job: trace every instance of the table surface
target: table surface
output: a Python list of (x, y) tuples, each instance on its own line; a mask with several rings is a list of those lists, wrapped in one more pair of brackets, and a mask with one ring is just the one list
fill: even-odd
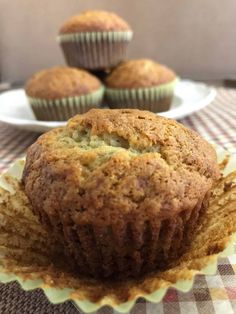
[[(170, 289), (162, 302), (158, 304), (151, 304), (141, 300), (136, 305), (131, 312), (134, 314), (166, 313), (171, 314), (220, 313), (236, 313), (236, 253), (228, 258), (220, 259), (216, 275), (212, 276), (197, 276), (192, 290), (187, 293), (183, 293)], [(217, 88), (217, 96), (213, 103), (204, 109), (180, 121), (183, 124), (197, 131), (206, 139), (224, 147), (234, 154), (236, 154), (236, 90), (223, 88)], [(0, 284), (0, 313), (4, 314), (27, 313), (79, 313), (70, 301), (59, 305), (52, 305), (46, 298), (40, 289), (30, 292), (26, 292), (20, 289), (18, 283), (11, 283), (9, 284)], [(0, 123), (0, 172), (7, 168), (14, 160), (25, 155), (27, 147), (36, 140), (39, 134), (18, 130), (14, 128)], [(106, 314), (114, 312), (110, 308), (105, 308), (97, 312)]]

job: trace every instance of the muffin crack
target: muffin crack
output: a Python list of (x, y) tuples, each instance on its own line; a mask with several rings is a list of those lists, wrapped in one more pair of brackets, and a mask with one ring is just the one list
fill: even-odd
[(99, 148), (104, 146), (124, 149), (128, 152), (139, 155), (145, 153), (161, 153), (161, 145), (158, 144), (149, 146), (143, 148), (139, 148), (132, 145), (130, 143), (125, 137), (121, 136), (115, 132), (109, 133), (105, 133), (98, 135), (94, 135), (91, 133), (91, 129), (84, 129), (77, 131), (73, 132), (72, 138), (81, 149), (86, 150)]

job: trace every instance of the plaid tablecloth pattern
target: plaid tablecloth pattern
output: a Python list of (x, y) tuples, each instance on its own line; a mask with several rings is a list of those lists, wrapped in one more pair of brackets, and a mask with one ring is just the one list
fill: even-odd
[[(218, 266), (218, 272), (213, 276), (197, 276), (194, 283), (192, 290), (187, 293), (179, 292), (173, 289), (169, 289), (163, 301), (158, 304), (150, 304), (141, 299), (131, 311), (132, 314), (152, 314), (156, 313), (173, 314), (209, 314), (213, 313), (222, 314), (230, 314), (236, 313), (236, 253), (228, 258), (220, 259)], [(217, 88), (217, 96), (213, 103), (202, 110), (180, 121), (182, 123), (200, 133), (203, 137), (212, 142), (222, 146), (234, 154), (236, 154), (236, 90), (223, 88)], [(11, 283), (6, 285), (0, 284), (0, 313), (63, 313), (78, 313), (74, 306), (69, 302), (59, 305), (51, 305), (41, 291), (25, 292), (21, 290), (17, 283)], [(7, 168), (14, 160), (24, 155), (28, 146), (36, 140), (38, 136), (36, 133), (18, 130), (4, 124), (0, 124), (0, 172)], [(110, 308), (105, 308), (97, 312), (105, 314), (114, 313)]]

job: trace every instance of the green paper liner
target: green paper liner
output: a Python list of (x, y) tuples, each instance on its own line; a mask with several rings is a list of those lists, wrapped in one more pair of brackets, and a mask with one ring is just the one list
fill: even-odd
[(92, 70), (102, 70), (112, 68), (125, 59), (128, 45), (131, 40), (133, 35), (132, 31), (110, 31), (108, 32), (88, 32), (80, 33), (62, 34), (58, 36), (58, 41), (61, 47), (66, 61), (69, 66), (78, 67), (84, 68)]
[(100, 107), (102, 103), (104, 92), (104, 87), (101, 87), (100, 89), (91, 93), (84, 95), (64, 98), (53, 100), (40, 99), (36, 98), (28, 97), (28, 100), (36, 118), (43, 121), (66, 121), (74, 115), (84, 113), (92, 108)]
[(144, 110), (148, 110), (154, 112), (161, 112), (169, 110), (174, 93), (175, 87), (178, 81), (178, 77), (176, 79), (168, 83), (164, 84), (154, 87), (141, 88), (125, 89), (119, 89), (106, 87), (105, 92), (105, 100), (107, 105), (111, 108), (128, 108)]
[(105, 282), (79, 277), (68, 268), (68, 260), (64, 256), (62, 247), (43, 227), (32, 213), (26, 196), (21, 188), (20, 181), (25, 161), (17, 161), (5, 174), (0, 177), (0, 252), (1, 256), (0, 265), (0, 281), (4, 283), (16, 280), (26, 290), (41, 288), (52, 303), (60, 303), (71, 299), (76, 305), (86, 313), (90, 313), (97, 310), (103, 306), (108, 305), (118, 312), (125, 313), (129, 311), (139, 297), (156, 303), (161, 301), (170, 287), (186, 292), (190, 290), (193, 284), (195, 275), (200, 274), (210, 275), (215, 274), (217, 267), (217, 258), (229, 256), (234, 253), (234, 242), (236, 235), (236, 156), (229, 156), (222, 148), (217, 148), (217, 153), (225, 177), (219, 180), (212, 192), (209, 206), (189, 250), (168, 270), (150, 274), (138, 280), (129, 280), (121, 282)]

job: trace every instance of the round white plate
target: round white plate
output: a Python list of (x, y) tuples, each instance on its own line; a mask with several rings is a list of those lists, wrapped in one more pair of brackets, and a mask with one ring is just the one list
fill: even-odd
[[(36, 120), (30, 107), (23, 89), (15, 89), (17, 90), (8, 91), (0, 94), (0, 121), (13, 126), (23, 129), (38, 132), (44, 132), (56, 127), (63, 126), (67, 122), (49, 121), (40, 121)], [(177, 84), (172, 104), (170, 110), (165, 112), (160, 113), (160, 115), (170, 118), (176, 119), (180, 119), (193, 113), (203, 108), (213, 101), (216, 95), (215, 89), (204, 84), (188, 80), (180, 80)]]

